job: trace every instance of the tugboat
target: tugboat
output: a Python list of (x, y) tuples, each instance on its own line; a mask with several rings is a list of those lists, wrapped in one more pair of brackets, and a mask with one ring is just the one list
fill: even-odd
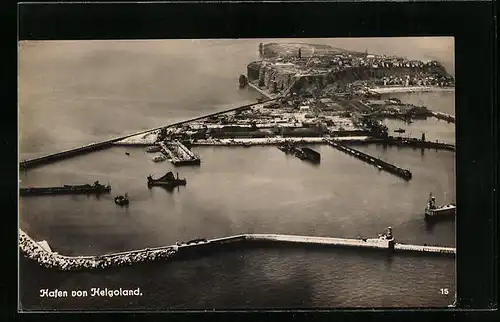
[(239, 87), (242, 88), (246, 87), (248, 83), (248, 80), (246, 76), (242, 74), (241, 76), (240, 74), (239, 81)]
[(434, 197), (431, 192), (429, 195), (429, 199), (427, 205), (425, 209), (425, 220), (454, 216), (456, 212), (456, 205), (454, 204), (442, 205), (444, 206), (437, 207), (435, 197)]
[(174, 187), (182, 185), (186, 185), (186, 179), (181, 179), (179, 178), (179, 174), (177, 172), (177, 177), (176, 179), (171, 171), (170, 171), (162, 177), (158, 179), (153, 179), (151, 175), (150, 174), (147, 178), (148, 187), (157, 186)]
[(122, 206), (128, 205), (129, 203), (129, 201), (127, 193), (126, 192), (125, 196), (119, 196), (115, 197), (114, 202), (115, 200), (115, 204)]
[(393, 132), (400, 133), (405, 133), (405, 129), (399, 128), (397, 129)]

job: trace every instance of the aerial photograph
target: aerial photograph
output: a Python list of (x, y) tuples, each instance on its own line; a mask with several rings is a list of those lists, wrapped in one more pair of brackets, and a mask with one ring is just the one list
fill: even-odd
[(334, 38), (18, 41), (19, 207), (18, 211), (19, 285), (18, 309), (22, 312), (49, 311), (161, 311), (279, 309), (406, 308), (452, 308), (456, 302), (455, 82), (453, 37), (393, 37), (389, 38)]

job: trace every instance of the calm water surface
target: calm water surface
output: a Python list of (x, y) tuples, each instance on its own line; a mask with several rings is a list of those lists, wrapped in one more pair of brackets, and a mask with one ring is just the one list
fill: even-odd
[[(281, 233), (341, 237), (374, 236), (388, 226), (392, 226), (398, 242), (455, 246), (455, 226), (453, 222), (443, 222), (430, 227), (424, 224), (423, 213), (428, 193), (432, 191), (440, 203), (455, 202), (455, 156), (452, 152), (375, 146), (359, 147), (363, 151), (413, 171), (413, 180), (406, 182), (327, 146), (311, 146), (322, 154), (322, 165), (314, 166), (286, 155), (274, 147), (229, 148), (219, 147), (193, 148), (202, 158), (202, 166), (175, 168), (168, 162), (154, 163), (143, 148), (117, 147), (34, 169), (20, 174), (21, 186), (43, 186), (86, 183), (98, 180), (112, 185), (112, 194), (98, 198), (82, 196), (30, 197), (20, 200), (20, 227), (36, 239), (48, 241), (55, 252), (71, 255), (96, 254), (169, 244), (201, 237), (209, 238), (244, 233)], [(236, 250), (176, 261), (116, 269), (100, 272), (64, 273), (47, 270), (25, 261), (21, 262), (21, 304), (24, 309), (175, 309), (400, 306), (445, 306), (453, 301), (453, 296), (440, 295), (439, 288), (455, 289), (455, 262), (451, 258), (400, 256), (352, 251), (290, 248)], [(20, 53), (20, 158), (29, 158), (100, 140), (255, 101), (256, 92), (237, 89), (237, 80), (249, 61), (257, 58), (257, 41), (194, 41), (142, 42), (134, 46), (127, 42), (91, 42), (84, 45), (76, 42), (50, 42), (22, 43)], [(38, 297), (40, 288), (87, 289), (93, 287), (141, 287), (143, 297), (42, 299)], [(405, 135), (418, 136), (424, 131), (428, 139), (454, 143), (454, 126), (433, 118), (411, 124)], [(405, 101), (454, 114), (454, 93), (423, 93), (419, 94), (390, 94)], [(187, 178), (188, 185), (170, 192), (160, 188), (147, 189), (146, 175), (159, 176), (171, 170)], [(116, 207), (112, 196), (128, 192), (131, 202), (128, 208)], [(389, 128), (401, 127), (397, 121), (390, 121)]]

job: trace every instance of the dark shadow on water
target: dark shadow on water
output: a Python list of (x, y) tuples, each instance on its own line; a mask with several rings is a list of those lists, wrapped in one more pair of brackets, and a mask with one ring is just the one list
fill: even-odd
[(425, 221), (426, 231), (428, 232), (432, 232), (435, 226), (439, 225), (446, 222), (450, 222), (455, 223), (455, 217), (453, 216), (454, 217), (449, 217), (438, 219), (426, 219)]
[(426, 232), (430, 232), (429, 233), (433, 232), (435, 226), (435, 222), (433, 221), (425, 220), (425, 224)]
[(180, 188), (179, 186), (177, 187), (161, 186), (160, 188), (171, 194), (173, 194), (175, 192), (180, 192)]
[(149, 189), (151, 194), (152, 194), (152, 189), (156, 188), (167, 192), (171, 194), (176, 193), (180, 193), (180, 186), (175, 187), (169, 186), (158, 186), (152, 187), (154, 186), (148, 186)]

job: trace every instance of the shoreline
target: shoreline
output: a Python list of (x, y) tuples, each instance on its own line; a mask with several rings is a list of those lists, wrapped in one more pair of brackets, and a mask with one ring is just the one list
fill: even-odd
[(455, 92), (455, 87), (443, 87), (421, 86), (417, 86), (403, 87), (399, 86), (397, 87), (381, 87), (371, 88), (367, 91), (374, 93), (379, 94), (404, 93), (411, 93), (432, 92)]

